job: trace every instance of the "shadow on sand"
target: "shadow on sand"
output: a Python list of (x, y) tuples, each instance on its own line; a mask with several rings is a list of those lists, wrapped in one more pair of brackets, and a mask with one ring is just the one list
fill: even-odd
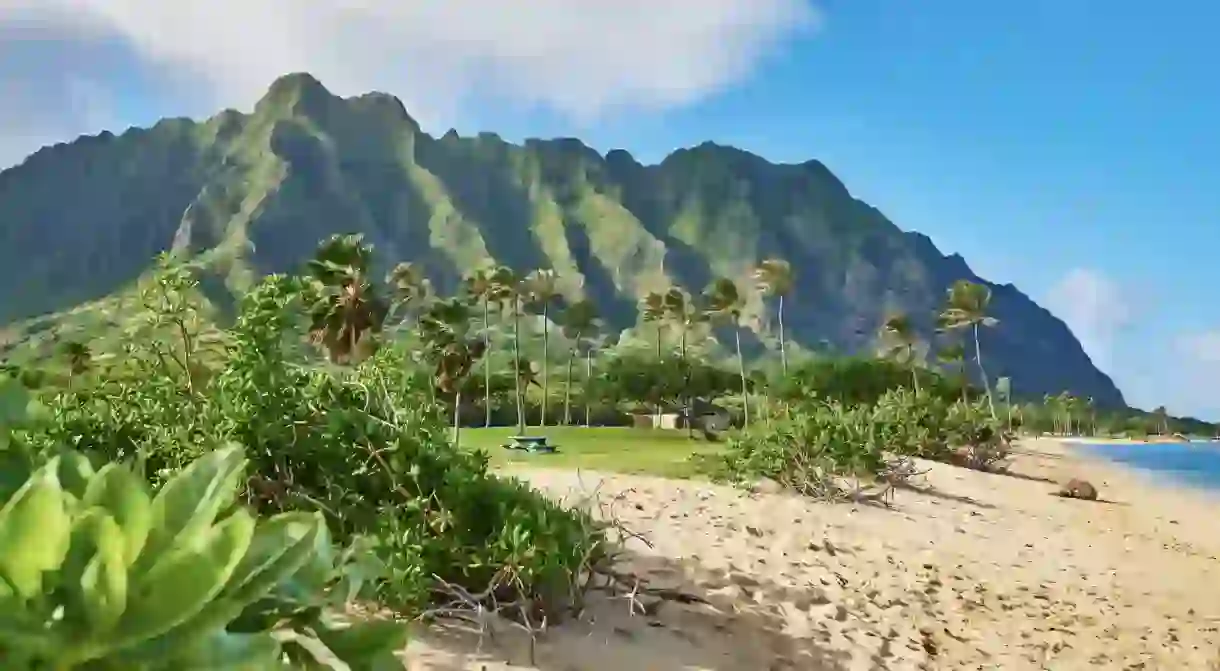
[[(836, 608), (821, 591), (813, 587), (798, 590), (760, 581), (753, 577), (706, 570), (689, 563), (629, 550), (613, 569), (612, 587), (591, 591), (584, 612), (577, 618), (532, 637), (519, 626), (500, 620), (483, 624), (485, 635), (480, 636), (475, 625), (450, 621), (431, 625), (408, 650), (408, 668), (425, 668), (436, 671), (534, 669), (542, 671), (622, 671), (626, 669), (703, 669), (719, 671), (844, 671), (850, 659), (843, 653), (830, 652), (813, 632), (787, 632), (784, 609), (826, 609), (833, 614)], [(884, 644), (874, 661), (883, 669), (889, 646)]]

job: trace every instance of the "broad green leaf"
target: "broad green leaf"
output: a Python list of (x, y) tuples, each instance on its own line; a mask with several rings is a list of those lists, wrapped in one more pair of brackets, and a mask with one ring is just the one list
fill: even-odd
[(104, 516), (95, 528), (95, 540), (96, 552), (84, 570), (80, 580), (81, 599), (87, 620), (92, 627), (93, 636), (106, 634), (117, 624), (126, 607), (128, 586), (127, 566), (125, 562), (125, 539), (120, 528), (113, 518)]
[(232, 503), (236, 496), (245, 462), (240, 447), (231, 446), (223, 449), (213, 451), (197, 459), (167, 482), (152, 501), (152, 521), (145, 551), (136, 562), (135, 572), (142, 573), (154, 569), (154, 563), (168, 556), (165, 551), (173, 551), (180, 542), (194, 538), (213, 523), (219, 513)]
[(320, 627), (316, 628), (317, 636), (335, 656), (347, 664), (352, 671), (400, 671), (404, 663), (394, 654), (406, 646), (410, 634), (406, 623), (392, 620), (375, 620), (354, 623), (348, 627), (328, 629)]
[(275, 585), (298, 571), (314, 554), (319, 537), (325, 531), (325, 522), (320, 513), (293, 512), (281, 514), (259, 524), (255, 531), (250, 547), (224, 591), (224, 596), (246, 604), (262, 596)]
[(188, 653), (180, 658), (172, 660), (176, 666), (194, 671), (281, 671), (284, 667), (280, 660), (282, 652), (281, 643), (268, 633), (242, 634), (229, 633), (219, 630), (216, 634), (202, 638)]
[(58, 460), (53, 459), (29, 479), (0, 510), (0, 574), (9, 582), (19, 599), (28, 600), (42, 593), (43, 572), (58, 570), (68, 550), (71, 532), (71, 520), (66, 505), (65, 495), (56, 476)]
[(120, 622), (116, 636), (115, 649), (122, 648), (163, 635), (199, 614), (222, 590), (249, 547), (254, 532), (255, 522), (252, 515), (241, 509), (214, 527), (200, 530), (171, 549), (164, 558), (158, 559), (148, 573), (141, 575), (129, 593), (128, 607)]
[(86, 457), (78, 452), (66, 450), (59, 455), (59, 462), (58, 475), (62, 488), (67, 492), (78, 498), (83, 495), (94, 473), (94, 469)]
[(281, 514), (259, 524), (255, 530), (249, 548), (219, 595), (212, 601), (190, 622), (172, 631), (159, 643), (172, 649), (209, 630), (223, 627), (240, 616), (246, 607), (264, 597), (278, 584), (287, 580), (304, 565), (314, 551), (317, 538), (325, 529), (324, 519), (317, 513), (293, 512)]
[(151, 501), (143, 483), (128, 467), (111, 462), (97, 472), (90, 482), (83, 497), (82, 505), (102, 507), (113, 516), (123, 534), (123, 553), (125, 565), (129, 567), (134, 563), (145, 543), (152, 521)]

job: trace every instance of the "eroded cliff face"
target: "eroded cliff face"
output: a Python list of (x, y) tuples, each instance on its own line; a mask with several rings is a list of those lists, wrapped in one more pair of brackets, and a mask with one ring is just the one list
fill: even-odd
[[(820, 162), (778, 165), (741, 150), (709, 143), (675, 152), (656, 165), (642, 165), (622, 149), (602, 155), (575, 139), (532, 140), (516, 146), (490, 134), (427, 136), (394, 97), (383, 94), (338, 99), (307, 74), (278, 79), (250, 115), (228, 110), (204, 122), (176, 119), (116, 136), (106, 133), (43, 149), (15, 168), (0, 172), (0, 324), (66, 308), (116, 291), (146, 271), (154, 254), (172, 247), (206, 260), (227, 292), (238, 292), (260, 273), (295, 269), (331, 232), (362, 232), (385, 262), (419, 262), (442, 289), (454, 287), (461, 274), (490, 258), (521, 271), (545, 266), (557, 270), (565, 296), (592, 298), (615, 327), (626, 328), (636, 323), (636, 302), (646, 292), (676, 285), (698, 293), (717, 275), (747, 281), (750, 268), (764, 257), (784, 257), (794, 268), (798, 283), (786, 304), (790, 339), (815, 349), (828, 344), (844, 352), (868, 347), (887, 310), (903, 310), (932, 338), (932, 317), (954, 279), (981, 281), (959, 256), (943, 256), (923, 234), (902, 232), (876, 209), (860, 201)], [(1012, 376), (1015, 392), (1030, 396), (1067, 390), (1106, 406), (1122, 404), (1122, 396), (1111, 380), (1094, 366), (1066, 325), (1010, 285), (993, 286), (993, 313), (1002, 325), (983, 334), (984, 359), (992, 376)]]

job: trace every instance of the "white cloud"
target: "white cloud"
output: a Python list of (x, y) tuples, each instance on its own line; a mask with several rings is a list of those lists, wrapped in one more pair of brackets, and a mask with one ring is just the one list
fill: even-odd
[(1047, 299), (1048, 308), (1062, 319), (1070, 327), (1094, 362), (1101, 369), (1108, 370), (1113, 362), (1113, 346), (1116, 335), (1131, 323), (1132, 313), (1131, 305), (1119, 285), (1101, 272), (1085, 268), (1075, 268), (1070, 271), (1051, 289)]
[[(292, 71), (310, 71), (337, 94), (350, 95), (376, 89), (398, 94), (411, 112), (425, 121), (452, 115), (473, 98), (491, 96), (523, 105), (539, 105), (584, 121), (617, 109), (661, 109), (687, 104), (746, 77), (766, 55), (793, 35), (819, 25), (820, 16), (809, 0), (211, 0), (204, 2), (153, 0), (0, 0), (0, 88), (19, 108), (64, 97), (41, 95), (41, 88), (64, 89), (63, 79), (87, 80), (102, 91), (123, 85), (133, 68), (155, 73), (155, 83), (178, 82), (180, 88), (207, 88), (207, 100), (190, 100), (192, 105), (248, 107), (276, 76)], [(97, 122), (55, 108), (59, 123), (13, 129), (13, 115), (0, 117), (0, 134), (31, 141), (49, 133), (79, 131), (72, 126)], [(49, 67), (47, 59), (26, 58), (20, 67), (41, 71), (39, 76), (14, 71), (13, 51), (23, 43), (22, 34), (38, 35), (44, 55), (56, 45), (76, 57)], [(82, 44), (107, 45), (127, 67), (103, 68), (83, 55)], [(23, 79), (20, 88), (5, 79)]]

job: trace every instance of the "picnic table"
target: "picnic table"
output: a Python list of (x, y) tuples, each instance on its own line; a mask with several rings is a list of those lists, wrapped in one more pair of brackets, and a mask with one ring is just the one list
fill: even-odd
[(555, 445), (548, 445), (546, 436), (511, 436), (508, 444), (503, 445), (507, 449), (520, 450), (532, 453), (555, 453)]

